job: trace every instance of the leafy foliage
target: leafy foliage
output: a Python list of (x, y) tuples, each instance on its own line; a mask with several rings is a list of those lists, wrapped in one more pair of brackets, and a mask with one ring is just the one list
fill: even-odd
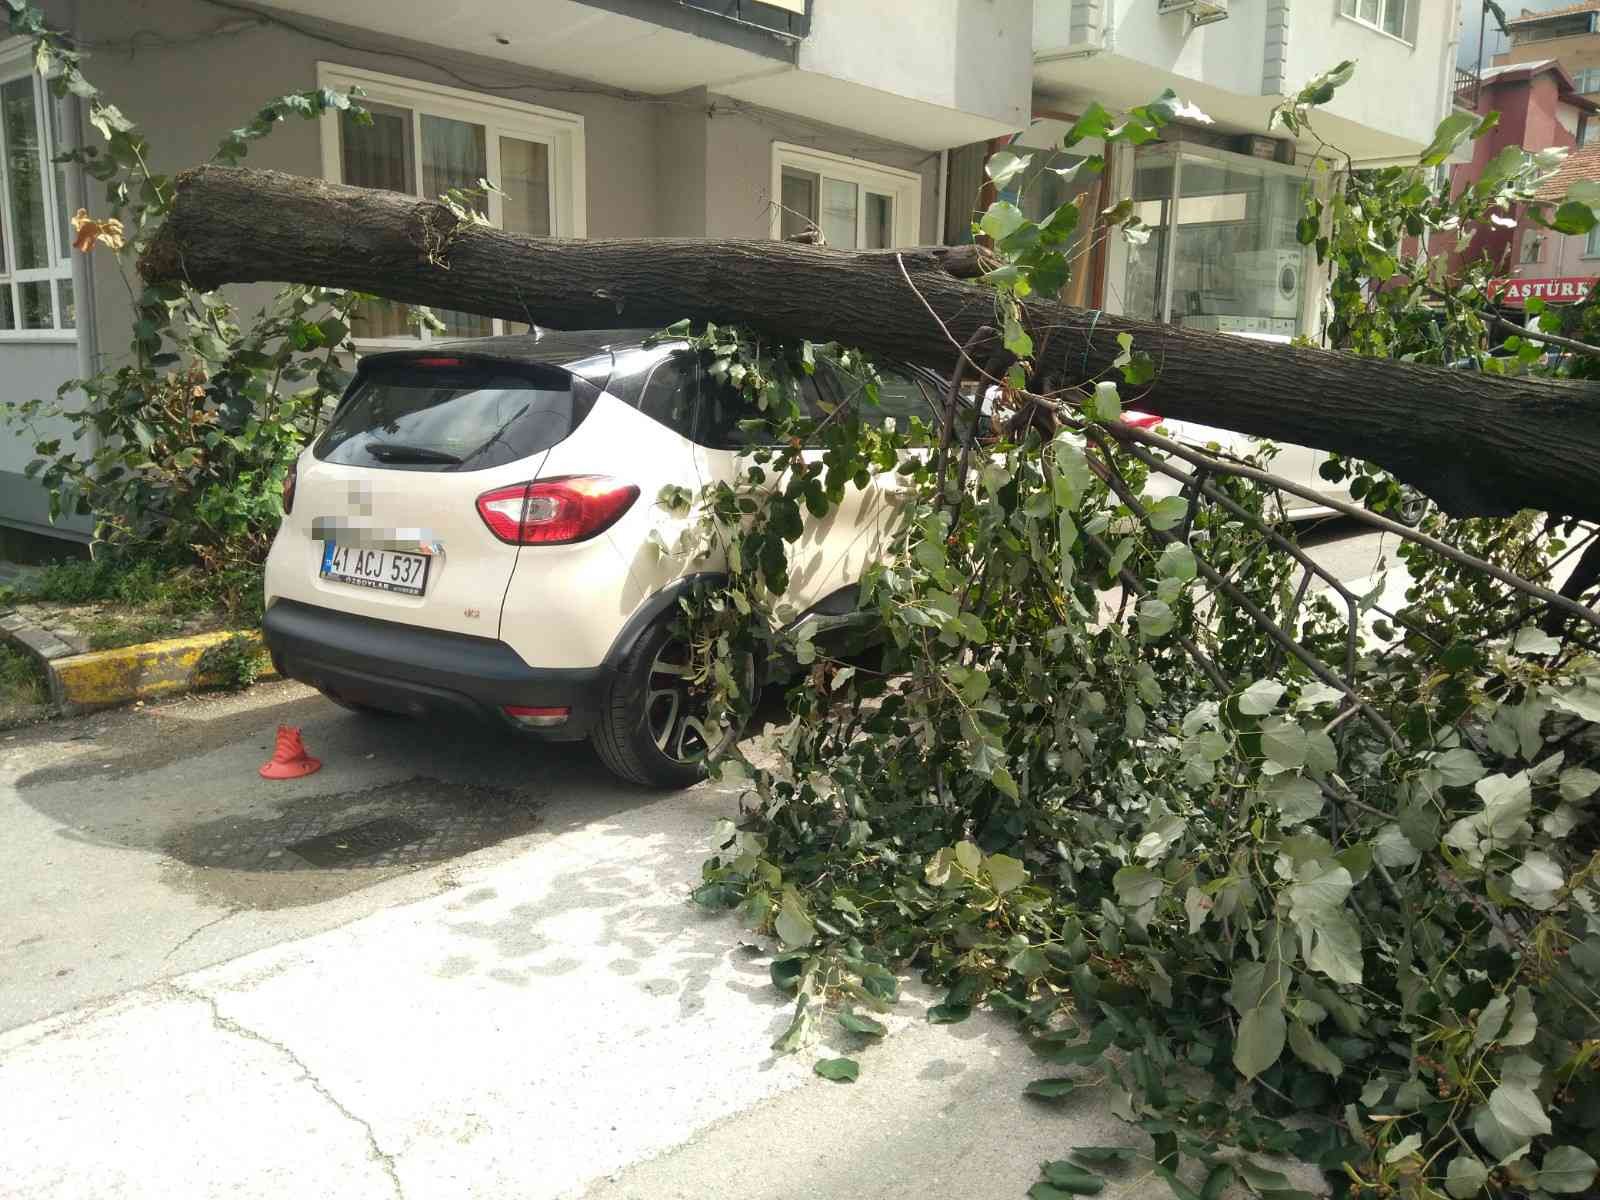
[[(1600, 783), (1600, 666), (1584, 623), (1541, 629), (1520, 594), (1416, 540), (1403, 551), (1413, 582), (1403, 610), (1380, 614), (1371, 599), (1297, 587), (1292, 531), (1274, 526), (1270, 493), (1209, 457), (1207, 489), (1166, 496), (1151, 481), (1186, 466), (1123, 424), (1116, 380), (1063, 389), (1034, 377), (1014, 297), (1057, 286), (1048, 226), (1078, 219), (990, 209), (979, 225), (997, 242), (996, 329), (988, 421), (955, 387), (934, 443), (863, 419), (859, 404), (810, 423), (775, 401), (817, 348), (764, 346), (735, 330), (706, 330), (698, 340), (773, 433), (738, 483), (658, 497), (663, 508), (697, 514), (696, 534), (660, 552), (727, 567), (729, 586), (688, 606), (685, 617), (725, 720), (749, 713), (730, 664), (751, 653), (799, 673), (787, 696), (791, 717), (713, 766), (748, 789), (739, 820), (721, 822), (695, 898), (778, 938), (773, 984), (796, 997), (794, 1019), (774, 1048), (800, 1050), (832, 1004), (846, 1030), (898, 1000), (897, 973), (911, 969), (943, 994), (926, 1019), (959, 1023), (984, 1006), (1010, 1015), (1047, 1068), (1019, 1090), (1045, 1103), (1087, 1085), (1109, 1084), (1139, 1141), (1124, 1147), (1084, 1147), (1045, 1168), (1031, 1196), (1093, 1194), (1120, 1162), (1138, 1163), (1180, 1197), (1218, 1195), (1234, 1182), (1263, 1197), (1299, 1194), (1261, 1155), (1293, 1155), (1324, 1168), (1342, 1195), (1567, 1194), (1592, 1187), (1600, 1134), (1600, 852), (1592, 813)], [(820, 517), (849, 489), (891, 473), (902, 502), (861, 589), (878, 644), (866, 654), (799, 635), (781, 605), (802, 508)], [(1580, 535), (1527, 513), (1512, 520), (1432, 524), (1477, 559), (1536, 576)], [(1328, 251), (1358, 253), (1349, 227), (1373, 216), (1349, 204), (1325, 214)], [(1388, 348), (1391, 333), (1335, 306), (1361, 350)], [(1299, 126), (1350, 72), (1341, 67), (1290, 108)], [(1384, 196), (1398, 225), (1434, 198)], [(1015, 181), (1030, 165), (1015, 155), (990, 162), (993, 177)], [(1159, 101), (1120, 132), (1137, 142), (1164, 111)], [(1411, 311), (1397, 302), (1388, 329), (1405, 329)], [(1119, 132), (1092, 109), (1096, 137)]]
[[(97, 517), (96, 536), (121, 560), (151, 557), (169, 567), (193, 563), (237, 583), (257, 575), (282, 514), (283, 479), (300, 448), (315, 433), (325, 405), (345, 388), (351, 314), (364, 296), (308, 287), (288, 287), (247, 327), (220, 297), (184, 286), (136, 287), (125, 260), (139, 253), (173, 201), (171, 181), (149, 169), (149, 145), (135, 125), (82, 74), (80, 53), (25, 0), (11, 0), (10, 30), (34, 39), (35, 65), (57, 95), (79, 96), (105, 145), (79, 147), (63, 155), (105, 186), (106, 215), (96, 219), (81, 211), (74, 222), (78, 252), (113, 252), (134, 300), (134, 326), (126, 364), (62, 385), (53, 404), (38, 399), (4, 405), (6, 422), (32, 434), (36, 458), (25, 470), (49, 491), (53, 520), (69, 510)], [(221, 142), (214, 160), (235, 164), (281, 121), (343, 110), (371, 120), (346, 94), (322, 89), (280, 96)], [(55, 435), (65, 423), (71, 439)]]

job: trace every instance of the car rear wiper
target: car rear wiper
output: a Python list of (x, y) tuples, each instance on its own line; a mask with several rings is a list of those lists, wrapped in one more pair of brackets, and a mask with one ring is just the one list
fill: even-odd
[(426, 447), (384, 442), (373, 442), (364, 447), (369, 455), (384, 462), (398, 462), (459, 464), (464, 461), (460, 456), (444, 451)]

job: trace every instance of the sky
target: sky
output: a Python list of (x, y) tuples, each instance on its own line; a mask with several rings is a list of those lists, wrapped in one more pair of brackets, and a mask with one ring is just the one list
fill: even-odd
[[(1472, 67), (1478, 63), (1479, 22), (1482, 9), (1478, 0), (1467, 0), (1463, 5), (1463, 27), (1457, 65)], [(1543, 11), (1570, 6), (1578, 0), (1499, 0), (1509, 20), (1521, 15), (1523, 11)], [(1490, 66), (1494, 52), (1507, 48), (1507, 40), (1498, 30), (1492, 15), (1488, 18), (1482, 62), (1484, 66)]]

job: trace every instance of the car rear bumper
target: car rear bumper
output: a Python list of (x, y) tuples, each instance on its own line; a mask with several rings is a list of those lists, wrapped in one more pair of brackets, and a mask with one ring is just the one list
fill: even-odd
[[(461, 715), (480, 722), (486, 718), (550, 740), (576, 740), (587, 736), (608, 697), (613, 676), (612, 668), (558, 669), (530, 667), (512, 648), (499, 640), (433, 630), (341, 612), (282, 598), (269, 607), (263, 625), (266, 642), (278, 671), (354, 704), (416, 716)], [(504, 714), (506, 706), (569, 709), (565, 722), (533, 729)]]

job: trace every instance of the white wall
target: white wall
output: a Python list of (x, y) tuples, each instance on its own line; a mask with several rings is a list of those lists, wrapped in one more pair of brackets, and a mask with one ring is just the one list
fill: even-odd
[(1334, 116), (1426, 145), (1438, 123), (1447, 115), (1445, 92), (1453, 81), (1454, 55), (1458, 25), (1458, 0), (1413, 0), (1412, 39), (1410, 44), (1339, 15), (1337, 0), (1292, 0), (1287, 78), (1291, 90), (1345, 59), (1358, 61), (1354, 81), (1340, 89), (1325, 111)]
[(815, 0), (810, 35), (800, 46), (799, 68), (944, 107), (981, 115), (1019, 127), (1026, 125), (1030, 111), (1033, 14), (1032, 0)]

